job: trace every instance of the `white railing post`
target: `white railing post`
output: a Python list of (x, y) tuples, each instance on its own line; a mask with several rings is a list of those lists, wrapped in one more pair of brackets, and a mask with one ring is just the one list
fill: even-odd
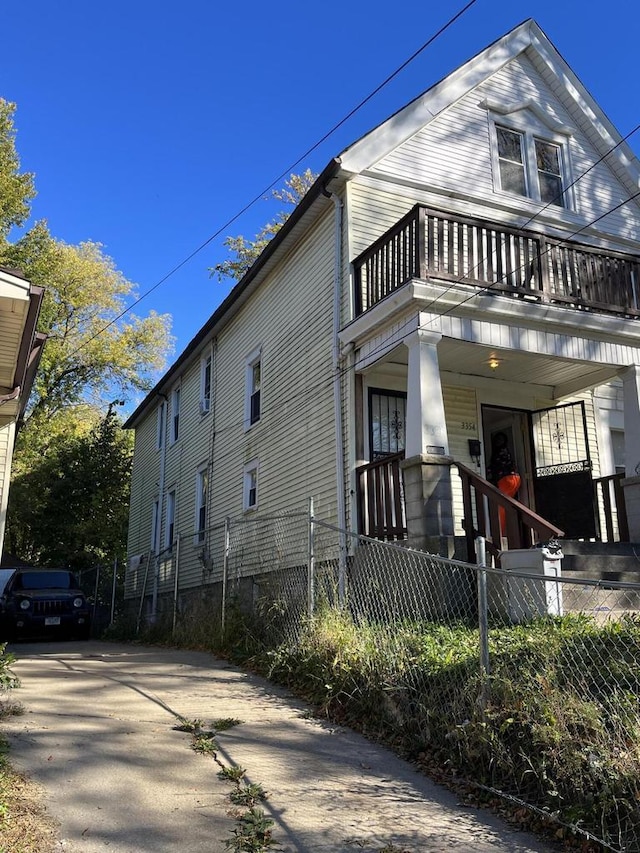
[(226, 624), (227, 591), (228, 579), (229, 554), (230, 548), (230, 518), (226, 516), (224, 524), (223, 568), (222, 577), (221, 612), (221, 620), (220, 624), (221, 632), (221, 639), (224, 639)]
[(308, 593), (308, 615), (310, 619), (313, 617), (315, 608), (315, 531), (313, 498), (310, 496), (308, 508), (308, 575), (307, 579)]
[(488, 636), (488, 609), (487, 586), (486, 557), (486, 542), (484, 537), (480, 536), (476, 540), (477, 565), (478, 609), (481, 677), (481, 706), (484, 712), (487, 698), (487, 682), (490, 671)]

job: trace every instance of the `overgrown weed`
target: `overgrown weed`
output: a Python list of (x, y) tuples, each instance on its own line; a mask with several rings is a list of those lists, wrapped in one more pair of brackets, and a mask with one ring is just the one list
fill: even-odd
[(490, 631), (491, 674), (486, 684), (481, 684), (478, 660), (478, 630), (463, 623), (448, 625), (425, 622), (371, 623), (354, 619), (348, 612), (330, 608), (306, 624), (297, 645), (283, 644), (254, 656), (251, 665), (305, 697), (328, 716), (387, 743), (431, 772), (441, 767), (448, 775), (521, 798), (562, 824), (575, 825), (624, 847), (637, 842), (640, 812), (640, 622), (634, 617), (601, 625), (585, 615), (538, 619), (526, 625), (493, 626)]

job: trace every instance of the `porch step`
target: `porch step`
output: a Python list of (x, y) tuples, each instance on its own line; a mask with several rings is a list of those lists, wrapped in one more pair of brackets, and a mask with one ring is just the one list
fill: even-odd
[(561, 545), (564, 556), (562, 566), (563, 574), (579, 578), (621, 582), (640, 582), (640, 543), (616, 543), (590, 542), (570, 540), (562, 540)]

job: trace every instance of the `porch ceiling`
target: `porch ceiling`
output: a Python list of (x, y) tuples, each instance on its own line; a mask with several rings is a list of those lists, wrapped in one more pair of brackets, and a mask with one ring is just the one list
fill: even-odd
[[(552, 396), (557, 399), (590, 388), (608, 381), (616, 376), (620, 368), (616, 364), (611, 366), (513, 350), (492, 348), (472, 343), (445, 338), (437, 345), (440, 371), (509, 382), (545, 386), (552, 389)], [(400, 370), (408, 364), (408, 348), (399, 345), (382, 360), (388, 365), (397, 365)], [(497, 366), (491, 367), (492, 362), (497, 362)]]

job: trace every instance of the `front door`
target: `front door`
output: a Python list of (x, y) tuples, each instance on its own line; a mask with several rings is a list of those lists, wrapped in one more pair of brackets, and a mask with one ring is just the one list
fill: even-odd
[(584, 403), (579, 402), (531, 412), (531, 437), (534, 460), (533, 484), (536, 512), (563, 530), (567, 538), (591, 539), (597, 536), (596, 518), (589, 446)]

